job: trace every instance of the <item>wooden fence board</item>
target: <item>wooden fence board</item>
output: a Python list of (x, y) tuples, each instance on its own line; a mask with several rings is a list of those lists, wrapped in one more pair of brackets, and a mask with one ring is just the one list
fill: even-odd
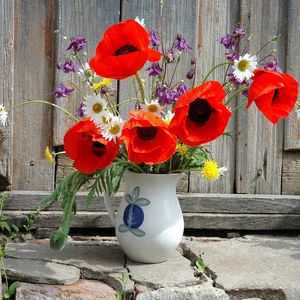
[[(239, 110), (238, 113), (237, 127), (241, 133), (237, 137), (236, 166), (236, 181), (237, 193), (277, 194), (281, 193), (282, 156), (283, 148), (283, 122), (281, 121), (275, 126), (270, 123), (253, 104), (247, 111)], [(285, 25), (286, 13), (284, 1), (260, 1), (256, 0), (252, 1), (241, 0), (241, 25), (249, 30), (252, 35), (250, 43), (250, 51), (251, 55), (255, 54), (266, 42), (279, 32), (281, 32), (282, 37), (277, 44), (277, 47), (275, 43), (266, 50), (261, 52), (260, 59), (262, 58), (273, 49), (277, 48), (277, 53), (282, 66), (284, 66), (285, 44), (286, 32)], [(270, 16), (266, 18), (266, 12)]]
[[(88, 42), (87, 46), (85, 50), (88, 54), (88, 59), (93, 56), (97, 45), (107, 27), (119, 21), (119, 14), (120, 0), (103, 0), (99, 1), (95, 0), (58, 0), (58, 28), (59, 32), (56, 43), (57, 50), (57, 60), (62, 61), (68, 55), (66, 50), (70, 41), (64, 40), (64, 36), (68, 37), (79, 36), (86, 38)], [(82, 93), (78, 91), (70, 96), (68, 100), (64, 98), (56, 99), (56, 104), (62, 106), (72, 113), (75, 112), (79, 105), (84, 100), (84, 96), (92, 94), (87, 85), (80, 83), (79, 77), (76, 73), (75, 75), (65, 74), (62, 71), (56, 70), (56, 83), (64, 82), (68, 85), (69, 81), (72, 81), (79, 85)], [(63, 138), (67, 129), (74, 121), (69, 118), (60, 111), (55, 111), (54, 120), (54, 146), (63, 145)], [(114, 86), (116, 87), (116, 82)]]
[[(205, 0), (200, 0), (198, 39), (198, 63), (197, 82), (200, 84), (210, 69), (217, 64), (225, 62), (224, 48), (218, 41), (220, 37), (231, 31), (237, 26), (239, 18), (239, 1)], [(190, 181), (190, 192), (219, 193), (232, 193), (234, 189), (235, 157), (235, 134), (236, 128), (235, 123), (237, 118), (233, 115), (226, 130), (232, 132), (232, 138), (224, 136), (208, 144), (208, 147), (212, 153), (214, 158), (220, 166), (227, 167), (228, 171), (226, 175), (219, 180), (214, 182), (208, 182), (203, 179), (198, 172), (191, 172)], [(218, 68), (208, 79), (219, 80), (223, 82), (226, 67)], [(232, 101), (232, 107), (236, 106)]]
[[(300, 57), (298, 51), (299, 51), (300, 37), (299, 29), (300, 27), (300, 1), (294, 0), (288, 0), (287, 3), (288, 10), (287, 27), (288, 32), (287, 43), (286, 71), (295, 77), (299, 83), (300, 79)], [(300, 149), (300, 122), (296, 119), (296, 114), (292, 114), (289, 118), (285, 123), (285, 142), (284, 146), (285, 150)], [(300, 97), (298, 97), (298, 102), (300, 102)]]
[(292, 195), (290, 194), (300, 195), (300, 154), (299, 150), (294, 152), (284, 152), (283, 157), (283, 163), (282, 184), (282, 194), (287, 194)]
[[(55, 12), (55, 0), (38, 1), (30, 0), (25, 1), (15, 0), (14, 31), (14, 104), (19, 103), (25, 99), (47, 99), (53, 88), (53, 37), (52, 35)], [(32, 104), (33, 105), (22, 106), (14, 111), (13, 126), (13, 176), (12, 189), (16, 190), (20, 189), (35, 190), (52, 190), (54, 183), (54, 166), (49, 164), (44, 157), (44, 150), (46, 146), (52, 144), (52, 108), (46, 105)]]
[[(184, 213), (185, 229), (234, 230), (274, 230), (278, 229), (283, 230), (300, 230), (300, 214), (285, 215), (281, 214), (266, 215), (260, 214), (221, 214), (199, 213)], [(112, 228), (112, 225), (106, 212), (78, 212), (72, 219), (71, 228)], [(62, 212), (56, 211), (58, 212), (42, 212), (36, 220), (35, 224), (39, 229), (44, 228), (51, 228), (55, 229), (59, 226), (62, 215)], [(25, 223), (25, 217), (30, 211), (7, 211), (12, 217), (12, 222), (21, 228)]]
[[(0, 44), (2, 48), (0, 54), (0, 64), (1, 68), (0, 77), (0, 105), (2, 104), (6, 107), (13, 105), (13, 65), (14, 67), (13, 60), (14, 57), (13, 50), (14, 6), (12, 1), (8, 0), (0, 0)], [(12, 160), (13, 156), (12, 147), (12, 136), (13, 130), (12, 125), (13, 123), (12, 114), (10, 114), (5, 128), (0, 125), (0, 191), (10, 189), (12, 177)]]
[[(267, 195), (227, 194), (219, 194), (179, 193), (178, 196), (183, 213), (190, 213), (194, 212), (199, 213), (213, 213), (236, 214), (300, 214), (300, 196)], [(9, 199), (4, 209), (7, 210), (36, 210), (40, 201), (50, 193), (44, 192), (33, 192), (19, 191), (9, 193)], [(86, 193), (78, 193), (76, 201), (78, 211), (105, 211), (103, 196), (98, 197), (90, 207), (86, 208)], [(112, 205), (116, 211), (124, 193), (118, 193), (116, 197), (113, 198)], [(47, 210), (56, 211), (60, 210), (60, 202), (56, 202)]]

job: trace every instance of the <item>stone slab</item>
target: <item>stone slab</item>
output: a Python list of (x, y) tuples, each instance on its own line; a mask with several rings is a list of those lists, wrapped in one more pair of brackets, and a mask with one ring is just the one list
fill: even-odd
[(279, 299), (296, 300), (300, 300), (300, 241), (299, 237), (268, 236), (247, 236), (243, 238), (231, 239), (207, 240), (208, 239), (187, 240), (181, 245), (185, 253), (194, 257), (204, 252), (202, 257), (209, 271), (214, 278), (217, 286), (224, 288), (227, 293), (231, 295), (231, 299), (243, 299), (241, 296), (245, 298)]
[(54, 285), (33, 284), (27, 283), (21, 283), (17, 289), (16, 296), (16, 300), (97, 300), (116, 300), (116, 292), (112, 288), (105, 284), (99, 281), (89, 280), (79, 280), (74, 284), (66, 286)]
[(154, 264), (146, 264), (138, 263), (128, 260), (127, 265), (126, 265), (131, 275), (131, 279), (136, 283), (150, 288), (155, 289), (174, 286), (180, 287), (184, 287), (198, 284), (200, 280), (194, 276), (194, 271), (189, 260), (182, 256), (179, 251), (176, 251), (172, 257), (167, 261), (162, 263)]
[(5, 258), (4, 264), (7, 269), (7, 273), (8, 277), (12, 280), (25, 281), (35, 283), (57, 284), (61, 284), (66, 285), (71, 284), (77, 281), (80, 277), (80, 270), (74, 266), (70, 266), (49, 262), (33, 260), (25, 259), (21, 259)]

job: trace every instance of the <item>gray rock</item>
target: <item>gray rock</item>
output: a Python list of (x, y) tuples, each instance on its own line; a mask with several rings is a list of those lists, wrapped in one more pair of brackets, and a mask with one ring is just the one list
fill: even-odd
[(201, 241), (201, 239), (194, 241), (186, 241), (182, 246), (185, 253), (189, 253), (194, 257), (204, 252), (202, 257), (210, 272), (215, 278), (216, 286), (224, 288), (227, 293), (231, 295), (231, 299), (235, 299), (251, 298), (300, 300), (300, 238), (269, 236), (248, 236), (245, 238), (214, 241)]
[(194, 271), (189, 260), (184, 257), (177, 251), (168, 261), (162, 263), (154, 264), (143, 264), (134, 262), (129, 260), (127, 266), (131, 275), (131, 279), (138, 284), (154, 289), (174, 286), (181, 287), (190, 286), (199, 283), (199, 278), (194, 277)]
[(66, 286), (50, 285), (37, 284), (21, 283), (17, 289), (16, 296), (16, 300), (97, 300), (116, 300), (116, 292), (110, 287), (102, 282), (90, 280), (79, 280), (74, 284)]
[(13, 280), (24, 281), (35, 283), (59, 284), (63, 284), (67, 285), (76, 282), (80, 277), (80, 270), (74, 266), (70, 266), (49, 262), (33, 260), (25, 259), (20, 259), (6, 258), (4, 263), (7, 269), (7, 274), (9, 278)]

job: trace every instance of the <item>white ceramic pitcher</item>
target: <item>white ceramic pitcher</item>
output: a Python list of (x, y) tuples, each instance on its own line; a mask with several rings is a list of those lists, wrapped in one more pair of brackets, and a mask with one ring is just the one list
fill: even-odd
[(185, 174), (147, 174), (128, 172), (125, 175), (125, 191), (116, 216), (112, 207), (110, 197), (104, 194), (104, 199), (105, 205), (112, 222), (115, 227), (117, 237), (121, 247), (126, 255), (133, 261), (147, 263), (156, 263), (166, 261), (174, 252), (182, 239), (184, 227), (183, 215), (181, 209), (176, 193), (176, 185), (178, 181)]

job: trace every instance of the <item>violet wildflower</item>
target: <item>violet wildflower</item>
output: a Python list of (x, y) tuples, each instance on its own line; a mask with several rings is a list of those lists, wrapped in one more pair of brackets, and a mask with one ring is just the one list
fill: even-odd
[(164, 70), (160, 67), (159, 63), (155, 62), (154, 64), (153, 62), (149, 68), (147, 68), (147, 71), (149, 71), (149, 76), (155, 76), (160, 75), (163, 71)]
[(175, 61), (175, 57), (173, 49), (170, 49), (165, 55), (166, 61), (169, 63), (173, 63)]
[(108, 90), (107, 86), (103, 85), (105, 86), (103, 86), (100, 88), (101, 94), (106, 94)]
[(87, 43), (86, 39), (85, 38), (77, 37), (72, 37), (71, 40), (71, 42), (67, 49), (68, 50), (72, 49), (74, 52), (78, 52), (82, 50), (83, 50)]
[(267, 70), (271, 70), (282, 73), (282, 69), (280, 67), (278, 63), (278, 59), (274, 57), (270, 60), (262, 64), (262, 67)]
[(240, 58), (240, 54), (236, 52), (232, 52), (234, 53), (225, 53), (225, 54), (227, 61), (231, 62), (235, 62), (234, 61), (239, 59)]
[(74, 73), (78, 70), (78, 66), (77, 65), (74, 61), (70, 59), (66, 59), (65, 62), (58, 64), (57, 65), (57, 69), (62, 70), (63, 70), (64, 73), (69, 73), (73, 72)]
[(82, 102), (76, 111), (75, 111), (74, 115), (78, 117), (81, 117), (81, 119), (84, 115), (84, 110), (83, 109), (84, 105)]
[(185, 84), (183, 82), (178, 85), (176, 90), (177, 92), (178, 97), (176, 98), (178, 98), (182, 95), (186, 93), (188, 90)]
[(228, 78), (229, 76), (229, 81), (235, 85), (236, 86), (243, 86), (247, 85), (247, 81), (245, 80), (241, 80), (235, 77), (233, 73), (227, 74)]
[(158, 35), (154, 30), (150, 30), (149, 32), (151, 41), (151, 45), (154, 47), (159, 47), (160, 45), (160, 40)]
[(188, 79), (192, 79), (194, 77), (195, 73), (195, 68), (191, 68), (187, 73), (186, 76)]
[(67, 97), (76, 89), (65, 86), (63, 83), (57, 85), (54, 91), (51, 95), (57, 97), (55, 98)]
[(182, 35), (178, 34), (176, 35), (176, 39), (173, 44), (173, 48), (175, 48), (180, 51), (185, 52), (187, 52), (191, 50), (192, 48), (186, 41), (184, 37)]
[(163, 105), (167, 105), (175, 103), (178, 99), (178, 95), (176, 91), (171, 90), (165, 85), (159, 86), (159, 84), (156, 88), (155, 95), (156, 98), (158, 98), (159, 104), (163, 106)]
[(234, 38), (238, 39), (242, 39), (246, 34), (246, 30), (244, 28), (238, 27), (236, 28), (235, 28), (232, 34), (233, 34)]
[(235, 51), (236, 47), (236, 43), (234, 39), (233, 38), (232, 34), (228, 34), (225, 36), (221, 37), (219, 41), (221, 45), (222, 43), (226, 49), (230, 49), (234, 51)]

